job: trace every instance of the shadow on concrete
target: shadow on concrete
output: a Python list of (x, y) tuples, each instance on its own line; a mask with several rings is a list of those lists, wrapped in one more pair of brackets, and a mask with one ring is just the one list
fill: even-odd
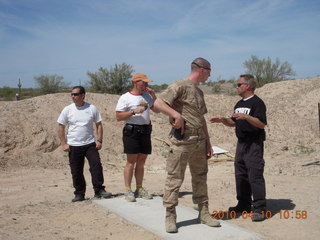
[(188, 226), (193, 225), (199, 224), (199, 222), (197, 218), (193, 218), (195, 219), (186, 220), (178, 222), (177, 223), (177, 228)]
[(186, 195), (192, 195), (193, 192), (188, 191), (190, 192), (186, 191), (181, 191), (183, 192), (179, 192), (179, 198), (181, 198), (185, 196)]

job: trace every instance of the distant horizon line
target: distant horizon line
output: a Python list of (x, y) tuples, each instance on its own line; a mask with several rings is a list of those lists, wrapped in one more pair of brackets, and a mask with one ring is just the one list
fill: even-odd
[[(289, 78), (282, 81), (293, 80), (299, 80), (315, 78), (320, 77), (320, 74), (317, 75), (312, 77), (294, 78)], [(223, 81), (223, 80), (227, 82), (231, 80), (230, 78), (229, 80), (223, 79), (217, 79), (212, 81), (207, 81), (203, 84), (210, 82), (216, 82)], [(13, 87), (5, 85), (4, 85), (0, 87), (0, 89), (4, 88), (19, 89), (19, 87)], [(41, 89), (38, 87), (21, 87), (21, 89)], [(160, 84), (148, 84), (151, 86), (156, 85), (154, 86), (159, 86), (165, 84), (169, 85), (171, 83), (162, 83)], [(59, 88), (61, 89), (72, 88), (74, 86), (80, 85), (78, 84), (75, 84), (69, 87), (63, 88)], [(89, 87), (88, 85), (84, 84), (80, 84), (81, 86), (88, 87)]]

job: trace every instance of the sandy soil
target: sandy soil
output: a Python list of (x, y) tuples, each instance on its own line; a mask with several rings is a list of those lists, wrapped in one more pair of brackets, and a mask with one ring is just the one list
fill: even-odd
[[(151, 233), (92, 203), (93, 192), (87, 167), (85, 171), (88, 186), (86, 196), (89, 200), (79, 203), (71, 203), (73, 191), (67, 157), (60, 148), (56, 132), (57, 128), (56, 120), (62, 108), (70, 102), (69, 94), (53, 94), (16, 102), (0, 102), (0, 216), (0, 239), (128, 239), (160, 239)], [(320, 148), (318, 107), (320, 87), (320, 77), (269, 84), (257, 90), (257, 94), (266, 102), (268, 110), (267, 140), (265, 144), (266, 177), (268, 209), (271, 214), (270, 218), (262, 222), (254, 223), (244, 217), (226, 220), (237, 225), (260, 234), (267, 239), (318, 239), (320, 220)], [(209, 159), (208, 185), (211, 211), (222, 211), (235, 204), (235, 188), (232, 155), (234, 153), (236, 140), (233, 129), (218, 125), (208, 124), (212, 144), (230, 150), (231, 155)], [(115, 95), (97, 94), (87, 93), (87, 101), (97, 106), (104, 117), (104, 144), (101, 153), (107, 190), (115, 194), (123, 192), (122, 168), (126, 157), (122, 154), (121, 131), (122, 123), (115, 122), (114, 109), (119, 96)], [(168, 132), (168, 126), (166, 116), (153, 114), (153, 153), (147, 160), (144, 185), (154, 194), (162, 194), (165, 178), (165, 163), (168, 150), (164, 141)], [(218, 115), (229, 116), (239, 96), (215, 95), (206, 95), (208, 110), (207, 118)], [(187, 170), (185, 181), (181, 189), (180, 204), (192, 207), (190, 175)], [(164, 224), (164, 219), (159, 219), (159, 224)]]

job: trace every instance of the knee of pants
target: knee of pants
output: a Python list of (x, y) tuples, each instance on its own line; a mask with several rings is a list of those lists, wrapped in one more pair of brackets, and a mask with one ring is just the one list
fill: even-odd
[(166, 185), (165, 183), (166, 189), (172, 189), (170, 190), (180, 188), (183, 182), (184, 178), (176, 178), (172, 177), (174, 178), (168, 176), (166, 180)]
[(263, 169), (259, 168), (258, 169), (256, 168), (250, 168), (248, 171), (248, 175), (250, 182), (254, 183), (259, 182), (264, 182)]

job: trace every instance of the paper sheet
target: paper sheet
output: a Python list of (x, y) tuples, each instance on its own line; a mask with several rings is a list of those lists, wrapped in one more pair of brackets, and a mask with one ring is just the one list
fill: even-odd
[(214, 154), (214, 155), (221, 154), (229, 152), (230, 151), (228, 151), (216, 146), (212, 146), (212, 147)]

